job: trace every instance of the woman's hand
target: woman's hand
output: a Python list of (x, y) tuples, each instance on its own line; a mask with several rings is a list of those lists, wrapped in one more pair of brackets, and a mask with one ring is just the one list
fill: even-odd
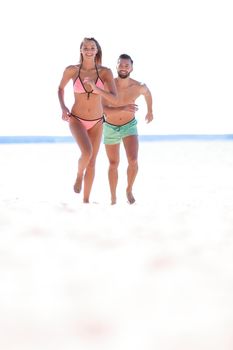
[(87, 77), (85, 79), (84, 77), (83, 83), (90, 85), (91, 88), (93, 93), (98, 94), (100, 94), (100, 90), (95, 84), (94, 80), (91, 79)]
[(64, 121), (68, 121), (70, 116), (70, 112), (68, 108), (64, 108), (62, 111), (62, 118)]

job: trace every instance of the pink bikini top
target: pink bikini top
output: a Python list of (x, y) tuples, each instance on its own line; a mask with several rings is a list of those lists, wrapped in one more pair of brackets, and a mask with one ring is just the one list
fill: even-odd
[[(81, 66), (80, 64), (79, 73), (73, 84), (74, 92), (79, 94), (86, 93), (89, 95), (87, 96), (89, 99), (90, 94), (94, 91), (92, 90), (90, 91), (86, 90), (86, 89), (80, 77), (80, 74)], [(96, 66), (95, 65), (97, 75), (97, 79), (96, 79), (95, 83), (98, 88), (104, 89), (104, 84), (100, 77), (98, 73), (98, 70)]]

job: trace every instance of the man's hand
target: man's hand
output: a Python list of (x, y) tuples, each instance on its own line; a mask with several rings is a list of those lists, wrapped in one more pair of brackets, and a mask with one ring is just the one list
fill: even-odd
[(147, 113), (147, 114), (145, 118), (146, 122), (148, 123), (152, 121), (153, 119), (153, 114), (151, 113)]
[(134, 104), (129, 104), (122, 106), (123, 110), (129, 112), (133, 112), (133, 113), (137, 111), (138, 111), (138, 105)]

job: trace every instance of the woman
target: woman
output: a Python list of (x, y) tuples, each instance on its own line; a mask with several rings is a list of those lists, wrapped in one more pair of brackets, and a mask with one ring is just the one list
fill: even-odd
[[(117, 93), (112, 71), (108, 68), (102, 66), (102, 51), (100, 46), (96, 39), (92, 38), (84, 38), (80, 46), (80, 64), (68, 66), (65, 70), (58, 89), (58, 96), (62, 111), (62, 119), (69, 122), (70, 130), (80, 149), (81, 155), (78, 161), (78, 170), (76, 180), (74, 186), (74, 191), (80, 194), (83, 178), (84, 180), (84, 187), (83, 202), (88, 204), (95, 173), (95, 165), (97, 156), (101, 141), (103, 125), (103, 113), (102, 98), (107, 99), (111, 104), (117, 102)], [(73, 80), (74, 98), (74, 103), (70, 111), (65, 105), (64, 96), (64, 88), (71, 79)]]

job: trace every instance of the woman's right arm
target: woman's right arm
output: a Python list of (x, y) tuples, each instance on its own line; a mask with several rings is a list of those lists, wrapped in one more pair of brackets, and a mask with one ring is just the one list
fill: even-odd
[(72, 78), (74, 75), (77, 69), (75, 66), (69, 66), (64, 70), (63, 75), (58, 88), (58, 97), (62, 111), (62, 119), (66, 121), (69, 119), (70, 110), (66, 107), (65, 102), (64, 91), (65, 87)]

